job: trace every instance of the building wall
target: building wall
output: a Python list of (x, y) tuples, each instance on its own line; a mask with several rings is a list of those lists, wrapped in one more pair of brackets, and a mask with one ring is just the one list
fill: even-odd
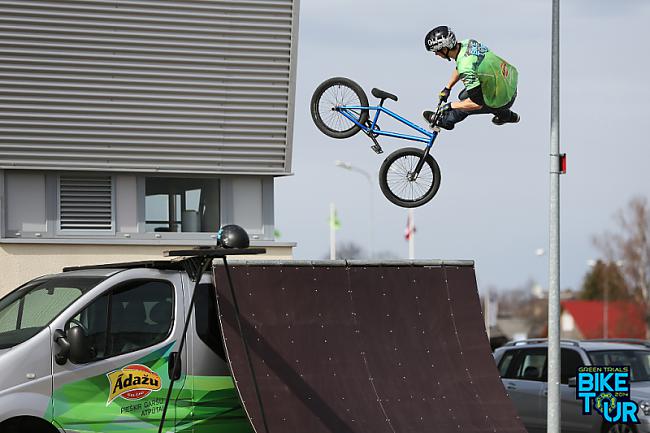
[[(0, 293), (44, 273), (60, 271), (63, 266), (160, 258), (160, 252), (170, 246), (212, 245), (219, 226), (238, 223), (248, 231), (254, 245), (268, 246), (270, 257), (290, 257), (293, 244), (274, 243), (274, 177), (291, 174), (292, 138), (295, 88), (299, 0), (160, 0), (154, 1), (106, 0), (50, 0), (28, 1), (0, 0), (0, 87), (2, 91), (0, 129)], [(218, 187), (204, 187), (212, 204), (197, 223), (182, 205), (162, 219), (193, 222), (199, 230), (162, 230), (148, 222), (146, 204), (148, 179), (176, 177), (179, 184), (202, 179), (218, 181)]]
[[(69, 266), (79, 266), (106, 263), (113, 263), (148, 260), (164, 260), (163, 251), (190, 248), (194, 245), (175, 244), (171, 245), (134, 245), (60, 244), (0, 244), (0, 296), (4, 296), (9, 291), (34, 278), (42, 275), (61, 272), (62, 268)], [(263, 255), (247, 256), (233, 256), (229, 261), (241, 260), (270, 259), (291, 259), (293, 244), (285, 243), (259, 243), (252, 246), (267, 248), (267, 253)]]
[(152, 2), (93, 0), (68, 0), (14, 1), (0, 0), (0, 86), (2, 90), (2, 114), (0, 118), (0, 168), (15, 169), (175, 173), (284, 175), (290, 173), (292, 126), (297, 44), (298, 0), (159, 0)]

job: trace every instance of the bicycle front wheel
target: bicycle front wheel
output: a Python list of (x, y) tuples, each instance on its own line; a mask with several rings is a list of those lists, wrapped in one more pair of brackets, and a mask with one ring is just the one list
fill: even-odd
[(428, 153), (425, 158), (423, 166), (417, 178), (412, 177), (418, 163), (425, 153), (422, 149), (414, 148), (403, 148), (391, 153), (383, 162), (379, 172), (379, 178), (381, 190), (387, 199), (396, 205), (407, 208), (418, 207), (430, 201), (435, 195), (440, 187), (441, 175), (439, 166), (433, 157)]
[[(316, 89), (312, 97), (310, 107), (312, 118), (319, 130), (330, 137), (339, 139), (351, 137), (362, 129), (336, 109), (343, 106), (368, 106), (368, 99), (362, 88), (352, 80), (342, 77), (337, 77), (326, 80)], [(360, 124), (365, 124), (368, 118), (368, 109), (347, 109), (346, 111), (354, 117)]]

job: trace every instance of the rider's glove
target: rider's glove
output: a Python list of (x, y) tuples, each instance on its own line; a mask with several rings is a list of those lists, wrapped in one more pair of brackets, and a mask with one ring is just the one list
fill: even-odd
[(450, 89), (446, 87), (442, 89), (439, 94), (439, 100), (446, 103), (450, 95), (451, 89)]

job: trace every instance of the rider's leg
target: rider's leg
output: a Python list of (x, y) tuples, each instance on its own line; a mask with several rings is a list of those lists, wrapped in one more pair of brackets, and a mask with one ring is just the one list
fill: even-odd
[(506, 123), (517, 123), (520, 119), (519, 115), (510, 109), (513, 105), (516, 98), (517, 94), (516, 91), (509, 103), (499, 108), (491, 110), (494, 115), (492, 122), (497, 125), (502, 125)]

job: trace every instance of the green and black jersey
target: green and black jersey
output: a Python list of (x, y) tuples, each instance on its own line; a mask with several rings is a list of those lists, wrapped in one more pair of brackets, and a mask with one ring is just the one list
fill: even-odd
[(456, 68), (465, 87), (471, 95), (471, 90), (480, 86), (484, 102), (488, 107), (498, 108), (508, 104), (516, 92), (518, 74), (516, 68), (490, 51), (488, 47), (473, 39), (468, 39), (460, 42), (461, 46), (456, 61)]

